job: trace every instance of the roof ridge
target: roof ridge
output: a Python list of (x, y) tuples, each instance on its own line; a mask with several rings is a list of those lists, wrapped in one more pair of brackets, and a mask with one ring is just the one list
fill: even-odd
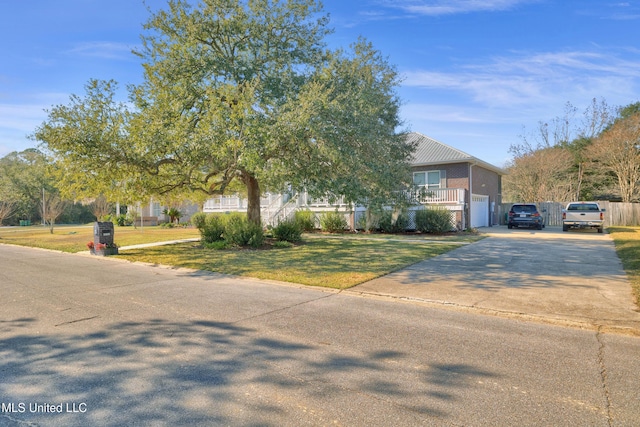
[(407, 133), (407, 139), (411, 142), (416, 142), (416, 151), (413, 153), (411, 163), (414, 166), (419, 166), (445, 164), (461, 162), (473, 163), (498, 173), (504, 175), (505, 171), (498, 167), (472, 155), (421, 133), (416, 131)]
[(439, 144), (447, 148), (457, 152), (467, 158), (477, 160), (481, 160), (472, 155), (454, 147), (435, 139), (420, 132), (416, 132), (415, 131), (408, 133), (411, 134), (415, 134)]

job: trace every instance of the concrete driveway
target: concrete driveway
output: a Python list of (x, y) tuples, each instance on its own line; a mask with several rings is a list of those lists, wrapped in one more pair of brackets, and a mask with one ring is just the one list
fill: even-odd
[(616, 254), (613, 241), (608, 234), (599, 234), (592, 230), (563, 232), (560, 227), (548, 227), (541, 231), (522, 229), (509, 230), (504, 226), (480, 229), (488, 238), (352, 288), (353, 292), (379, 295), (443, 305), (509, 317), (582, 327), (630, 333), (640, 336), (640, 313), (633, 301), (629, 281)]

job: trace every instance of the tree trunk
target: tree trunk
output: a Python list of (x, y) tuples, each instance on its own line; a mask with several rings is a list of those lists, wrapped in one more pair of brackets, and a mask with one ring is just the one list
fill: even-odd
[(246, 185), (248, 202), (247, 207), (247, 217), (250, 222), (257, 224), (261, 224), (260, 210), (260, 203), (261, 197), (259, 184), (256, 178), (252, 175), (248, 173), (244, 172), (242, 176), (243, 181)]

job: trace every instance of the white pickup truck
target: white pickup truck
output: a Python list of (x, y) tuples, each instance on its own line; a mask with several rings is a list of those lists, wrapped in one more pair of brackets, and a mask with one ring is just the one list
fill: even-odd
[(567, 231), (571, 228), (596, 228), (599, 233), (603, 233), (604, 221), (604, 213), (605, 209), (601, 209), (597, 202), (573, 202), (567, 204), (566, 208), (563, 211), (563, 232)]

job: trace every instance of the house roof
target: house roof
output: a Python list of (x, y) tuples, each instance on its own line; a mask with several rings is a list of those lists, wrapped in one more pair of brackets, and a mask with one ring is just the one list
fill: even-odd
[(409, 143), (416, 144), (416, 150), (410, 163), (413, 166), (425, 166), (442, 164), (461, 163), (469, 163), (476, 164), (484, 168), (495, 172), (501, 175), (506, 175), (505, 171), (493, 165), (483, 161), (469, 154), (440, 142), (422, 134), (417, 132), (412, 132), (406, 135)]

